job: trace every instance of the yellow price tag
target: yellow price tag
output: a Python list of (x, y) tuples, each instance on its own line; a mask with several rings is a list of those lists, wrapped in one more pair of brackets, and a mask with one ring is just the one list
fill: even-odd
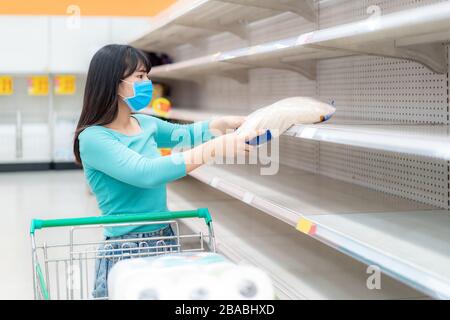
[(14, 90), (13, 87), (13, 78), (10, 76), (0, 76), (0, 95), (12, 95)]
[(28, 94), (32, 96), (44, 96), (48, 95), (49, 91), (49, 77), (47, 76), (32, 76), (28, 78)]
[(55, 95), (71, 95), (75, 94), (76, 90), (76, 76), (72, 75), (56, 75), (54, 78), (54, 91)]
[(316, 225), (312, 222), (302, 217), (298, 222), (296, 229), (301, 232), (310, 235), (314, 235), (316, 232)]

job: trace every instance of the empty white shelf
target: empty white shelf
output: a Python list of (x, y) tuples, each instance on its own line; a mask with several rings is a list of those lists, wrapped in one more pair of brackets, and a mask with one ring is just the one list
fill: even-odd
[[(323, 124), (303, 125), (296, 125), (291, 128), (283, 135), (321, 142), (332, 143), (377, 150), (434, 158), (440, 160), (450, 161), (450, 128), (446, 125), (433, 125), (371, 124), (367, 123), (363, 124), (355, 124), (355, 122), (339, 123), (332, 120)], [(186, 122), (193, 122), (206, 120), (226, 114), (224, 110), (217, 112), (190, 109), (173, 109), (167, 116), (168, 119), (185, 121)], [(155, 115), (152, 110), (148, 109), (143, 113)]]
[(176, 3), (152, 20), (150, 28), (143, 35), (131, 42), (131, 45), (144, 49), (151, 50), (160, 49), (191, 42), (200, 37), (210, 36), (218, 33), (229, 32), (243, 39), (247, 39), (247, 24), (286, 12), (291, 12), (299, 15), (311, 21), (315, 21), (316, 17), (313, 0), (287, 0), (282, 2), (268, 0), (185, 0)]
[[(281, 222), (276, 221), (258, 211), (211, 188), (191, 178), (187, 178), (168, 185), (168, 197), (169, 209), (174, 210), (202, 207), (208, 207), (212, 214), (218, 251), (234, 262), (254, 265), (266, 271), (273, 280), (277, 295), (281, 299), (400, 299), (421, 298), (422, 294), (407, 287), (383, 275), (380, 283), (383, 290), (369, 290), (365, 284), (369, 276), (366, 272), (366, 266), (298, 232)], [(184, 221), (192, 230), (206, 232), (204, 221), (197, 219), (188, 219)]]
[(364, 125), (342, 124), (325, 123), (316, 125), (297, 125), (288, 130), (285, 134), (299, 138), (332, 143), (342, 144), (357, 147), (422, 156), (435, 158), (441, 160), (450, 160), (450, 128), (446, 125), (372, 125), (368, 124)]
[(295, 71), (310, 79), (316, 78), (315, 61), (321, 59), (344, 56), (354, 53), (334, 49), (318, 48), (299, 44), (299, 36), (258, 45), (234, 50), (226, 52), (220, 52), (206, 56), (165, 65), (154, 67), (150, 73), (151, 77), (164, 79), (187, 80), (195, 80), (191, 76), (218, 75), (228, 77), (245, 84), (248, 80), (248, 70), (255, 68), (269, 68), (289, 70)]
[(299, 37), (299, 43), (313, 46), (317, 45), (323, 48), (343, 49), (358, 53), (370, 54), (408, 59), (417, 61), (425, 65), (435, 72), (442, 73), (447, 73), (447, 60), (446, 47), (441, 43), (446, 42), (450, 39), (450, 2), (444, 1), (439, 3), (423, 6), (384, 15), (379, 7), (373, 6), (372, 16), (364, 20), (317, 31)]
[(344, 182), (324, 176), (281, 165), (276, 175), (261, 175), (260, 166), (256, 165), (233, 165), (205, 165), (191, 172), (191, 176), (223, 192), (271, 215), (276, 218), (296, 227), (301, 217), (308, 215), (318, 215), (340, 213), (359, 213), (364, 212), (368, 213), (389, 212), (414, 211), (422, 209), (427, 210), (436, 209), (434, 207), (376, 191), (350, 183)]
[(177, 79), (190, 79), (194, 75), (219, 74), (245, 83), (248, 79), (248, 69), (255, 68), (265, 68), (286, 69), (298, 72), (310, 79), (316, 79), (316, 61), (320, 59), (360, 54), (369, 54), (414, 60), (439, 73), (446, 73), (448, 59), (445, 46), (441, 43), (450, 41), (450, 2), (442, 2), (437, 4), (429, 5), (384, 15), (375, 15), (365, 20), (311, 32), (294, 37), (253, 46), (214, 54), (194, 59), (152, 68), (151, 75), (158, 78)]
[(270, 176), (262, 176), (257, 165), (215, 165), (202, 167), (191, 172), (191, 176), (243, 202), (260, 210), (337, 249), (362, 262), (379, 266), (382, 271), (403, 282), (433, 297), (450, 299), (450, 216), (450, 212), (445, 210), (437, 210), (433, 207), (368, 189), (326, 177), (287, 167), (281, 166), (278, 174)]
[(376, 214), (340, 214), (307, 217), (316, 227), (314, 237), (334, 244), (340, 251), (345, 252), (368, 264), (375, 264), (380, 266), (384, 272), (435, 298), (444, 299), (450, 299), (450, 211), (442, 210), (435, 211), (395, 212)]

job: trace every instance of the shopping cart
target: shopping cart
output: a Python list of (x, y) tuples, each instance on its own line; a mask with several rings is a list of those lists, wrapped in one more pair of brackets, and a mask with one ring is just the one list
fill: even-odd
[[(90, 292), (94, 279), (94, 267), (96, 258), (107, 257), (115, 262), (124, 259), (184, 252), (216, 251), (214, 233), (211, 216), (207, 208), (200, 208), (195, 210), (164, 212), (144, 214), (134, 214), (47, 220), (34, 219), (31, 224), (30, 233), (31, 237), (34, 293), (35, 299), (91, 299)], [(175, 232), (174, 236), (161, 236), (146, 238), (105, 241), (103, 237), (103, 227), (123, 227), (149, 225), (153, 224), (170, 224)], [(67, 242), (50, 244), (45, 241), (40, 244), (36, 244), (35, 230), (55, 227), (67, 228), (69, 232)], [(202, 218), (208, 227), (206, 233), (200, 232), (196, 233), (180, 234), (180, 229), (177, 219)], [(139, 246), (131, 248), (125, 244), (134, 241), (139, 242)], [(149, 248), (147, 240), (154, 240), (155, 246)], [(117, 249), (117, 243), (124, 245)], [(107, 249), (109, 244), (112, 249)], [(60, 239), (60, 233), (56, 236)], [(76, 240), (82, 238), (80, 242)], [(116, 246), (111, 246), (113, 242)]]

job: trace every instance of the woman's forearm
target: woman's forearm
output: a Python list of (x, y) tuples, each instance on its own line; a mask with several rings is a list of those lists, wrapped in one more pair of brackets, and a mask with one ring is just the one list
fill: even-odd
[(222, 135), (184, 152), (183, 152), (186, 168), (186, 174), (204, 164), (210, 163), (218, 157), (220, 159), (241, 155), (246, 156), (250, 150), (255, 148), (245, 142), (263, 133), (265, 130), (260, 130), (246, 135), (239, 134), (235, 132)]
[[(194, 170), (204, 164), (209, 163), (217, 156), (234, 156), (238, 153), (242, 152), (247, 153), (250, 147), (245, 142), (247, 137), (238, 137), (234, 131), (234, 129), (240, 126), (245, 119), (245, 117), (231, 116), (226, 116), (211, 120), (209, 123), (209, 131), (220, 131), (222, 134), (213, 139), (206, 142), (191, 149), (183, 152), (184, 159), (186, 167), (186, 174)], [(232, 133), (227, 132), (232, 130)]]

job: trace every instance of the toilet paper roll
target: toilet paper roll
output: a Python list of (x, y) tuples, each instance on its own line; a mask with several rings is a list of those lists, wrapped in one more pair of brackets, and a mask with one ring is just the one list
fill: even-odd
[(269, 289), (271, 284), (269, 278), (264, 278), (264, 274), (260, 274), (257, 269), (237, 266), (222, 256), (214, 253), (182, 253), (164, 256), (128, 259), (116, 263), (111, 270), (108, 281), (110, 299), (192, 299), (196, 300), (205, 299), (242, 299), (268, 297), (270, 299)]
[(143, 268), (147, 265), (146, 261), (142, 259), (128, 259), (117, 262), (110, 271), (108, 275), (108, 295), (110, 299), (114, 299), (115, 296), (120, 292), (122, 287), (127, 283), (127, 278), (137, 272)]
[(183, 277), (176, 287), (177, 295), (172, 298), (180, 300), (208, 300), (215, 299), (218, 295), (218, 278), (208, 275), (197, 274), (198, 270), (193, 270), (193, 271), (183, 276)]
[(151, 274), (167, 269), (171, 266), (173, 267), (178, 266), (183, 266), (183, 257), (177, 257), (176, 255), (170, 256), (158, 256), (142, 258), (137, 258), (122, 260), (116, 263), (111, 270), (108, 277), (108, 287), (109, 297), (113, 299), (116, 295), (116, 292), (121, 291), (130, 282), (129, 277), (144, 270), (142, 277), (147, 277), (146, 270), (150, 270)]
[(171, 287), (170, 278), (161, 273), (152, 274), (147, 270), (142, 270), (132, 275), (127, 278), (127, 283), (122, 288), (118, 296), (120, 300), (164, 300), (171, 299), (170, 294), (171, 293), (170, 288)]
[(271, 279), (267, 275), (266, 273), (254, 267), (246, 266), (236, 266), (236, 267), (224, 273), (220, 279), (220, 284), (223, 288), (222, 293), (219, 299), (230, 300), (269, 300), (274, 299), (274, 291)]

